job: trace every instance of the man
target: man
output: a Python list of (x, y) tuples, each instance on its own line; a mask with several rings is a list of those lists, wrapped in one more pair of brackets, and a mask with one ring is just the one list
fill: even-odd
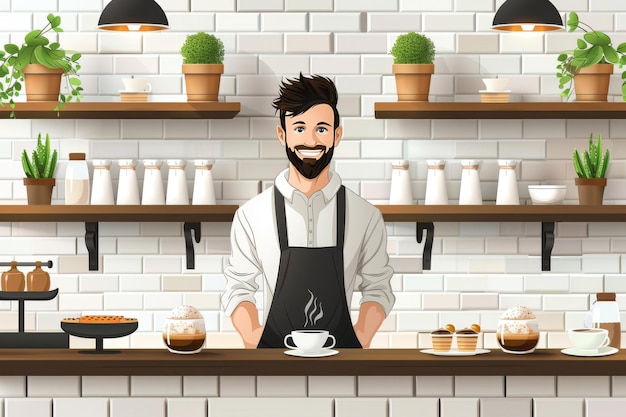
[[(227, 287), (222, 299), (226, 315), (231, 317), (233, 325), (240, 334), (246, 348), (265, 347), (284, 347), (283, 338), (294, 329), (326, 329), (336, 337), (336, 347), (369, 347), (371, 340), (395, 302), (389, 283), (394, 270), (388, 265), (386, 229), (379, 210), (354, 193), (342, 186), (340, 177), (329, 168), (332, 155), (342, 136), (337, 104), (338, 98), (335, 86), (328, 78), (319, 76), (305, 77), (300, 74), (299, 78), (289, 79), (281, 85), (279, 97), (272, 104), (281, 116), (276, 135), (287, 153), (290, 166), (276, 177), (274, 185), (240, 207), (234, 217), (231, 233), (232, 252), (225, 273)], [(353, 326), (349, 309), (355, 285), (362, 292), (358, 322)], [(263, 280), (264, 326), (260, 324), (255, 294), (259, 286), (258, 278)]]

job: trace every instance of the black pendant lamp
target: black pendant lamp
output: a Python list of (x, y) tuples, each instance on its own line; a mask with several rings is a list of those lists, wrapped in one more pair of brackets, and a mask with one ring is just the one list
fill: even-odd
[(536, 31), (534, 32), (560, 30), (564, 28), (562, 19), (560, 13), (549, 0), (506, 0), (495, 14), (492, 25), (492, 29), (504, 31)]
[(168, 21), (164, 11), (154, 0), (112, 0), (104, 9), (100, 17), (98, 24), (99, 29), (115, 31), (152, 31), (168, 29), (169, 27)]

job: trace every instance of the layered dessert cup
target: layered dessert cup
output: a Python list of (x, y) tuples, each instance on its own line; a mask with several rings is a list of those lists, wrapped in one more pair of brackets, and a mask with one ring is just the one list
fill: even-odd
[(205, 341), (206, 337), (205, 323), (202, 314), (195, 308), (191, 306), (183, 305), (174, 308), (165, 320), (163, 332), (163, 340), (169, 351), (173, 353), (186, 354), (191, 354), (200, 352)]
[(453, 333), (446, 329), (442, 328), (431, 332), (432, 347), (435, 352), (448, 352), (450, 351), (453, 339)]
[(459, 352), (475, 352), (476, 350), (478, 338), (478, 332), (469, 328), (464, 329), (456, 331), (456, 337), (457, 345)]
[(496, 334), (497, 341), (502, 350), (507, 353), (518, 354), (533, 353), (539, 341), (539, 329), (538, 322), (531, 310), (523, 306), (516, 306), (508, 309), (501, 317), (498, 323)]

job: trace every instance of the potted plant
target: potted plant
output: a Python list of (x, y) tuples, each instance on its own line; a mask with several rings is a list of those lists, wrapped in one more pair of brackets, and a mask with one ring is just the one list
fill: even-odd
[[(13, 110), (15, 106), (14, 98), (19, 96), (24, 81), (27, 101), (56, 101), (60, 103), (53, 110), (63, 108), (65, 103), (73, 100), (80, 101), (82, 88), (77, 72), (80, 68), (78, 61), (82, 57), (80, 53), (63, 50), (58, 42), (51, 42), (46, 36), (50, 31), (57, 32), (62, 32), (60, 16), (48, 14), (46, 27), (31, 31), (25, 37), (24, 43), (20, 46), (10, 43), (5, 44), (3, 49), (0, 49), (0, 97), (3, 105), (7, 100)], [(68, 94), (60, 91), (62, 76), (65, 78)], [(14, 117), (13, 111), (10, 117)]]
[(413, 32), (409, 32), (398, 36), (390, 52), (394, 58), (394, 63), (392, 67), (392, 71), (395, 75), (398, 101), (428, 101), (431, 76), (434, 72), (435, 46), (431, 39), (424, 35)]
[(185, 77), (185, 82), (188, 101), (218, 101), (218, 95), (221, 76), (224, 70), (223, 64), (224, 54), (224, 46), (221, 40), (214, 35), (203, 32), (188, 35), (180, 50), (183, 60), (182, 71)]
[(610, 158), (609, 149), (602, 153), (602, 137), (599, 133), (597, 144), (594, 144), (593, 137), (591, 133), (589, 140), (589, 149), (584, 151), (584, 155), (582, 158), (577, 149), (574, 150), (573, 161), (575, 170), (579, 178), (574, 178), (578, 189), (579, 199), (579, 204), (584, 205), (602, 205), (603, 195), (607, 180), (605, 177)]
[[(567, 24), (568, 32), (572, 32), (578, 28), (585, 32), (582, 39), (578, 38), (576, 49), (563, 51), (558, 57), (557, 74), (559, 81), (559, 87), (562, 91), (561, 96), (569, 99), (572, 93), (572, 82), (576, 93), (576, 101), (607, 101), (610, 77), (613, 73), (615, 63), (621, 69), (626, 62), (626, 43), (621, 43), (615, 49), (609, 36), (602, 32), (594, 30), (588, 25), (579, 21), (578, 16), (574, 11), (568, 14)], [(622, 97), (626, 102), (626, 80), (622, 84)], [(626, 69), (622, 74), (622, 79), (626, 79)]]
[(27, 190), (28, 204), (37, 205), (51, 204), (52, 189), (55, 185), (55, 180), (54, 176), (57, 160), (57, 151), (50, 152), (50, 139), (48, 134), (46, 134), (45, 144), (42, 142), (41, 133), (39, 133), (36, 149), (32, 151), (32, 156), (30, 160), (26, 150), (22, 151), (22, 165), (26, 176), (23, 180)]

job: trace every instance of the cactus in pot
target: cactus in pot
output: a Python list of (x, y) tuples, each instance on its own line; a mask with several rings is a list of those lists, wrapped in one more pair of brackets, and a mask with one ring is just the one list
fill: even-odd
[(582, 205), (602, 205), (604, 189), (608, 180), (605, 178), (610, 159), (610, 153), (608, 149), (603, 152), (601, 135), (600, 133), (596, 144), (593, 140), (593, 134), (591, 134), (589, 140), (589, 149), (584, 151), (583, 157), (576, 148), (573, 154), (573, 160), (574, 168), (578, 176), (574, 181), (578, 188), (579, 202)]
[(28, 204), (51, 204), (52, 190), (56, 182), (54, 176), (58, 155), (56, 150), (51, 152), (49, 135), (47, 133), (44, 143), (40, 132), (38, 139), (36, 149), (32, 151), (32, 156), (29, 158), (27, 151), (23, 149), (22, 156), (22, 165), (26, 176), (23, 180), (27, 190)]

